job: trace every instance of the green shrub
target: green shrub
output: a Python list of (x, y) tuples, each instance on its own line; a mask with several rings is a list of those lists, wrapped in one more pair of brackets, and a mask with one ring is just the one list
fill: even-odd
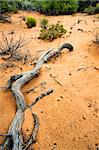
[(23, 10), (34, 10), (34, 3), (30, 0), (15, 0), (16, 5), (18, 9)]
[(36, 19), (30, 16), (27, 16), (25, 19), (26, 24), (28, 28), (32, 28), (32, 27), (36, 26)]
[(7, 1), (1, 1), (0, 4), (0, 11), (1, 13), (8, 12), (9, 12), (9, 5)]
[(88, 14), (89, 15), (93, 15), (95, 12), (95, 7), (90, 6), (87, 8), (85, 8), (84, 12)]
[[(30, 10), (34, 11), (34, 10), (47, 15), (59, 15), (72, 14), (78, 12), (85, 12), (85, 11), (89, 13), (90, 14), (92, 10), (92, 15), (94, 13), (99, 13), (99, 0), (0, 0), (0, 11), (1, 13), (10, 12), (15, 12), (18, 10), (16, 9), (21, 10)], [(93, 9), (94, 9), (96, 10), (93, 11)]]
[(84, 12), (85, 12), (90, 15), (94, 14), (99, 13), (99, 3), (97, 3), (95, 7), (94, 5), (94, 7), (90, 5), (89, 7), (85, 8)]
[(63, 25), (62, 25), (58, 23), (56, 25), (52, 25), (48, 26), (45, 30), (44, 28), (40, 30), (40, 34), (39, 38), (45, 40), (53, 41), (55, 39), (62, 36), (63, 35), (67, 32), (66, 29), (64, 29)]
[(0, 13), (11, 12), (17, 12), (17, 10), (16, 5), (14, 1), (2, 0), (0, 2)]
[(41, 13), (43, 13), (47, 15), (52, 15), (67, 14), (71, 14), (75, 12), (77, 12), (78, 6), (77, 0), (61, 0), (63, 1), (59, 0), (41, 0), (43, 1), (39, 0), (36, 0), (34, 4), (35, 9)]
[(16, 3), (12, 1), (9, 1), (10, 12), (12, 12), (16, 13), (17, 11)]
[(95, 13), (99, 13), (99, 3), (98, 3), (95, 8)]
[(40, 26), (41, 28), (46, 29), (48, 24), (48, 20), (44, 18), (40, 21)]

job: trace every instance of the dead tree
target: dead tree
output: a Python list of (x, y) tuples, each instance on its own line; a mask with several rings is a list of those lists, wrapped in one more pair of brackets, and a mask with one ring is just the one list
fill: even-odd
[[(63, 45), (58, 48), (58, 49), (54, 51), (51, 49), (44, 53), (38, 60), (35, 65), (34, 69), (30, 71), (26, 72), (23, 73), (19, 75), (15, 75), (10, 78), (8, 86), (12, 92), (12, 93), (15, 98), (16, 103), (17, 107), (16, 115), (15, 115), (14, 119), (11, 124), (8, 131), (6, 138), (2, 146), (0, 147), (4, 150), (6, 149), (7, 150), (25, 150), (34, 142), (38, 131), (39, 123), (38, 117), (33, 112), (32, 114), (34, 118), (35, 125), (31, 136), (27, 143), (25, 145), (23, 139), (21, 132), (21, 130), (24, 118), (24, 112), (27, 108), (27, 105), (23, 95), (21, 91), (22, 86), (35, 77), (40, 73), (40, 69), (41, 69), (43, 64), (49, 60), (51, 58), (55, 56), (61, 52), (64, 48), (66, 48), (70, 51), (73, 51), (73, 47), (72, 45), (68, 43), (64, 43)], [(33, 106), (41, 97), (42, 99), (42, 94), (38, 99), (35, 100), (34, 101)], [(32, 106), (31, 104), (31, 106), (30, 109)], [(49, 92), (48, 93), (49, 95)]]

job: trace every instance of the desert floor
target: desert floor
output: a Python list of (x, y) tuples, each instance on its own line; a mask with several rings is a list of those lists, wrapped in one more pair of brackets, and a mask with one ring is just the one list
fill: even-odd
[[(45, 41), (38, 39), (39, 33), (41, 28), (39, 24), (40, 20), (45, 15), (37, 14), (39, 13), (21, 12), (21, 11), (16, 14), (11, 14), (12, 23), (0, 23), (0, 31), (7, 33), (14, 29), (16, 33), (16, 37), (19, 37), (19, 35), (26, 39), (32, 39), (21, 51), (23, 55), (28, 52), (32, 58), (25, 64), (21, 61), (10, 61), (10, 62), (3, 60), (0, 56), (0, 123), (0, 133), (7, 133), (9, 127), (15, 115), (16, 109), (15, 99), (14, 98), (9, 90), (7, 91), (3, 90), (2, 87), (7, 85), (7, 81), (10, 77), (12, 75), (16, 74), (30, 70), (34, 68), (33, 62), (39, 58), (42, 54), (50, 48), (57, 48), (65, 42), (71, 43), (74, 47), (74, 51), (69, 52), (65, 48), (58, 57), (52, 59), (47, 63), (43, 65), (39, 75), (24, 86), (23, 85), (22, 91), (25, 97), (27, 104), (31, 104), (36, 97), (50, 89), (54, 90), (52, 94), (41, 99), (38, 103), (33, 106), (32, 111), (36, 113), (39, 118), (40, 124), (39, 131), (37, 137), (37, 142), (30, 147), (34, 147), (34, 150), (95, 150), (99, 143), (99, 68), (99, 44), (92, 43), (94, 42), (96, 33), (99, 32), (99, 17), (96, 15), (89, 16), (84, 14), (77, 14), (74, 16), (45, 16), (49, 21), (49, 24), (56, 23), (60, 21), (68, 31), (62, 38), (57, 39), (52, 42)], [(28, 108), (25, 113), (25, 118), (22, 129), (23, 134), (26, 141), (29, 137), (33, 128), (33, 119), (31, 113)], [(21, 17), (31, 15), (37, 19), (37, 26), (31, 29), (27, 28), (24, 22)], [(26, 92), (35, 87), (35, 90), (28, 93)], [(53, 79), (56, 79), (60, 84), (59, 84)], [(1, 143), (4, 138), (0, 138)], [(7, 62), (8, 66), (4, 66)], [(0, 37), (1, 42), (3, 37)], [(81, 19), (80, 23), (77, 22)], [(51, 76), (55, 77), (53, 78)]]

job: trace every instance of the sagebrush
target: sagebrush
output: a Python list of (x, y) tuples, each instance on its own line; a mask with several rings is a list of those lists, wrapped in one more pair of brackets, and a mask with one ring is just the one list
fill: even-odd
[(26, 18), (25, 16), (25, 21), (28, 28), (30, 28), (35, 27), (37, 22), (36, 19), (31, 16), (27, 16)]
[(39, 39), (48, 40), (48, 41), (52, 41), (57, 38), (60, 37), (66, 33), (68, 31), (63, 27), (64, 26), (58, 23), (57, 24), (53, 25), (55, 24), (51, 25), (49, 25), (46, 29), (44, 28), (40, 30), (40, 34)]
[(45, 18), (43, 18), (40, 22), (40, 27), (44, 29), (46, 29), (48, 25), (48, 20)]

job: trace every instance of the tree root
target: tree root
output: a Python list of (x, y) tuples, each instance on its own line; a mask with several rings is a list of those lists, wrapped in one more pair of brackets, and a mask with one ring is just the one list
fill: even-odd
[[(27, 108), (27, 106), (23, 95), (21, 91), (22, 86), (26, 83), (31, 80), (36, 76), (39, 74), (41, 68), (44, 63), (45, 62), (46, 62), (52, 57), (56, 56), (61, 51), (65, 48), (69, 49), (69, 51), (71, 51), (73, 50), (73, 46), (71, 44), (65, 43), (63, 45), (59, 47), (56, 51), (52, 51), (52, 49), (49, 50), (40, 57), (38, 61), (37, 61), (33, 70), (23, 73), (19, 75), (16, 75), (12, 76), (8, 82), (8, 88), (10, 88), (14, 97), (15, 97), (17, 107), (17, 111), (13, 121), (12, 122), (10, 126), (7, 134), (12, 136), (6, 136), (5, 140), (2, 147), (3, 150), (25, 150), (34, 142), (37, 135), (38, 130), (39, 126), (39, 121), (37, 116), (33, 113), (32, 114), (34, 119), (35, 125), (31, 136), (28, 142), (24, 145), (23, 138), (21, 132), (22, 125), (24, 120), (24, 112)], [(45, 95), (42, 95), (38, 98), (37, 98), (33, 105), (41, 98)], [(51, 89), (51, 91), (46, 94), (50, 94), (52, 91)]]

